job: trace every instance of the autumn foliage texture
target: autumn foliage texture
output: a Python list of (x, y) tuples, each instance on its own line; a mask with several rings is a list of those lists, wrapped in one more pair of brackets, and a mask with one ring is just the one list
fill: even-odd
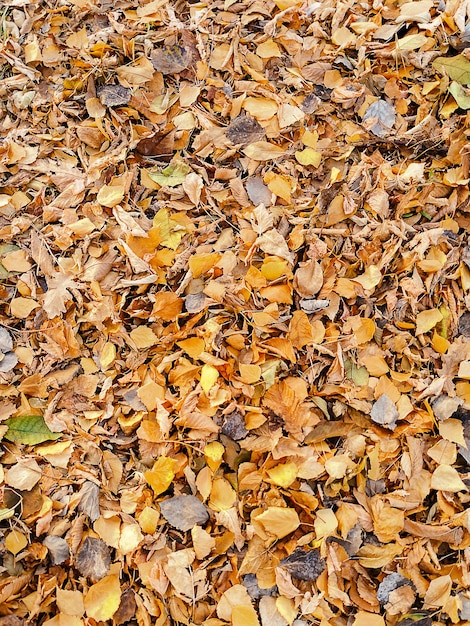
[(152, 0), (13, 0), (0, 6), (0, 481), (0, 626), (95, 626), (99, 624), (141, 626), (373, 626), (470, 624), (470, 279), (469, 214), (470, 9), (467, 0), (321, 0)]

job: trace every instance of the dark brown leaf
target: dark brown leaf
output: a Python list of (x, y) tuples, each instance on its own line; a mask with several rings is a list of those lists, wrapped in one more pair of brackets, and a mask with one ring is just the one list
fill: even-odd
[(259, 123), (252, 117), (248, 115), (241, 115), (232, 121), (226, 130), (226, 137), (234, 144), (238, 144), (245, 145), (263, 139), (265, 134), (263, 129)]
[(76, 567), (81, 574), (89, 578), (94, 582), (99, 580), (108, 574), (111, 562), (111, 555), (109, 547), (100, 539), (87, 537), (78, 552), (76, 558)]

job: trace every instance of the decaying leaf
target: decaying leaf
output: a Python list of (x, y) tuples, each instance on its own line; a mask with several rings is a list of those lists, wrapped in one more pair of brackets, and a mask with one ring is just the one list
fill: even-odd
[(291, 575), (300, 580), (313, 581), (317, 579), (319, 575), (323, 572), (326, 566), (325, 561), (321, 557), (318, 550), (303, 550), (298, 548), (290, 555), (281, 561), (281, 566), (285, 568)]
[(160, 502), (160, 507), (161, 513), (168, 523), (180, 530), (185, 531), (189, 530), (197, 524), (202, 524), (206, 522), (208, 518), (208, 513), (206, 508), (200, 500), (193, 496), (189, 495), (180, 495)]
[(100, 539), (87, 537), (78, 552), (75, 559), (76, 566), (80, 573), (93, 581), (97, 581), (103, 578), (108, 574), (111, 562), (111, 554), (107, 545)]
[(399, 414), (395, 404), (387, 394), (382, 394), (374, 404), (371, 411), (371, 418), (374, 422), (391, 430), (394, 430), (397, 424), (397, 419), (399, 418)]
[(470, 426), (470, 197), (469, 112), (470, 108), (469, 1), (274, 0), (270, 2), (59, 2), (13, 0), (0, 8), (0, 232), (0, 436), (3, 446), (0, 470), (0, 520), (4, 520), (0, 585), (0, 625), (83, 626), (84, 622), (166, 626), (173, 624), (256, 626), (457, 624), (470, 620), (468, 573)]
[(256, 119), (248, 115), (241, 115), (233, 120), (227, 128), (226, 133), (227, 138), (234, 144), (241, 144), (243, 145), (253, 143), (262, 139), (265, 133), (262, 127)]

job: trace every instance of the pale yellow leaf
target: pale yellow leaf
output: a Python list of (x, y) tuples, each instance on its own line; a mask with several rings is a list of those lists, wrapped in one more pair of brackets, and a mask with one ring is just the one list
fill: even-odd
[(452, 587), (452, 578), (448, 575), (444, 575), (432, 580), (425, 594), (423, 609), (434, 609), (443, 607), (449, 599)]
[(10, 315), (17, 318), (24, 319), (28, 317), (32, 311), (40, 306), (38, 302), (30, 298), (18, 297), (11, 300), (10, 306)]
[(269, 161), (280, 157), (285, 154), (284, 148), (265, 141), (260, 141), (249, 144), (242, 152), (251, 159), (261, 161)]
[(468, 490), (467, 486), (465, 485), (456, 469), (451, 466), (442, 464), (438, 466), (433, 473), (431, 479), (431, 488), (437, 490), (453, 492), (466, 491)]
[(158, 343), (158, 338), (157, 336), (150, 327), (141, 325), (133, 329), (130, 334), (131, 338), (139, 349), (145, 349), (149, 348)]
[(427, 332), (433, 328), (438, 322), (442, 321), (443, 317), (442, 313), (437, 309), (431, 309), (420, 312), (416, 317), (416, 336)]
[(119, 607), (121, 599), (121, 590), (118, 576), (110, 575), (103, 578), (95, 584), (90, 587), (85, 597), (84, 602), (85, 609), (88, 617), (98, 621), (105, 621), (111, 619)]

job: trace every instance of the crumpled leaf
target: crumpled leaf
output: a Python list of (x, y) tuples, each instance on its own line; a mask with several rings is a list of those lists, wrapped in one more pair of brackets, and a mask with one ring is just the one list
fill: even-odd
[(79, 495), (80, 495), (79, 510), (89, 516), (89, 517), (93, 522), (100, 517), (99, 494), (100, 489), (93, 481), (86, 481), (80, 490)]
[(307, 550), (297, 548), (295, 551), (281, 561), (280, 565), (290, 573), (294, 577), (300, 580), (315, 581), (324, 570), (326, 566), (325, 560), (320, 555), (320, 551), (315, 549)]
[(151, 56), (152, 63), (155, 69), (165, 75), (179, 73), (186, 69), (189, 65), (190, 59), (190, 55), (188, 50), (178, 44), (166, 45), (161, 48), (154, 51)]

